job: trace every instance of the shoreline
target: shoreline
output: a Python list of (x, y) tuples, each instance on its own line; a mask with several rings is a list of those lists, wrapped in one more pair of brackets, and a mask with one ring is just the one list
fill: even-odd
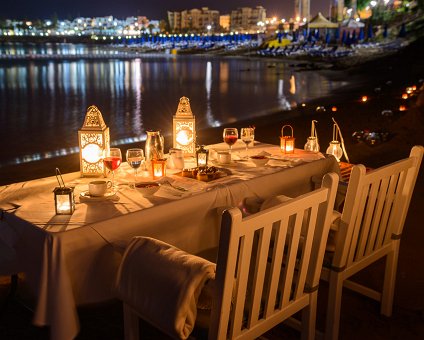
[[(230, 125), (239, 128), (250, 125), (257, 126), (255, 140), (278, 145), (281, 126), (287, 124), (293, 125), (297, 148), (302, 148), (308, 136), (312, 119), (318, 120), (317, 128), (322, 153), (328, 145), (332, 129), (332, 116), (339, 124), (344, 138), (351, 163), (363, 163), (367, 166), (374, 167), (382, 165), (385, 159), (389, 162), (402, 157), (406, 157), (414, 143), (424, 145), (423, 100), (415, 107), (414, 100), (409, 100), (409, 109), (401, 114), (398, 109), (403, 102), (400, 97), (405, 87), (424, 82), (424, 50), (423, 37), (397, 53), (383, 57), (341, 70), (337, 69), (320, 68), (316, 70), (331, 79), (341, 79), (345, 76), (349, 77), (350, 84), (334, 90), (335, 95), (315, 99), (307, 102), (306, 107), (298, 107), (289, 111), (272, 112), (260, 118), (255, 118), (197, 131), (202, 144), (212, 144), (222, 140), (221, 132), (223, 128)], [(0, 185), (54, 175), (54, 170), (58, 165), (63, 173), (79, 171), (79, 154), (74, 154), (69, 156), (59, 157), (16, 165), (0, 167)], [(390, 132), (392, 139), (377, 146), (371, 146), (353, 143), (351, 136), (353, 132), (366, 129), (373, 131), (384, 129)], [(307, 62), (293, 62), (279, 58), (265, 58), (271, 63), (285, 63), (292, 67), (302, 67), (307, 71), (313, 71)], [(124, 150), (133, 146), (144, 147), (144, 142), (119, 146)], [(392, 110), (393, 117), (381, 117), (382, 110)], [(387, 148), (398, 150), (397, 152), (385, 152), (384, 157), (375, 156)], [(363, 94), (371, 97), (368, 103), (360, 103), (360, 98)], [(165, 137), (166, 150), (170, 149), (170, 137)], [(324, 107), (325, 111), (317, 112), (316, 107)], [(401, 138), (402, 147), (394, 144)], [(337, 112), (330, 111), (333, 106), (337, 106)], [(419, 94), (423, 97), (423, 91)], [(386, 147), (391, 144), (395, 146)]]

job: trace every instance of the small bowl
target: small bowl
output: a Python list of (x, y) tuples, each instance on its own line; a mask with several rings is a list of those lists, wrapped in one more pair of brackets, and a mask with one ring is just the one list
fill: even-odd
[(157, 192), (158, 191), (160, 187), (160, 183), (156, 182), (138, 182), (135, 184), (135, 188), (144, 196), (150, 196)]
[(255, 165), (257, 167), (265, 166), (268, 163), (269, 159), (268, 157), (260, 155), (256, 155), (258, 156), (251, 156), (250, 159)]

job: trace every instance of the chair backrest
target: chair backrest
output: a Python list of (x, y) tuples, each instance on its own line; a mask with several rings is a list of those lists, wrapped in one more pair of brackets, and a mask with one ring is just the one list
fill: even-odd
[(347, 191), (346, 198), (340, 222), (337, 243), (332, 265), (337, 270), (348, 267), (380, 250), (392, 241), (400, 238), (423, 155), (424, 147), (415, 145), (411, 150), (410, 157), (387, 165), (367, 173), (364, 165), (357, 165), (353, 167)]
[[(225, 212), (222, 219), (215, 285), (217, 295), (212, 310), (209, 331), (209, 339), (242, 338), (252, 338), (257, 337), (309, 304), (309, 295), (317, 289), (327, 239), (338, 180), (338, 176), (334, 173), (325, 175), (321, 188), (242, 219), (242, 214), (238, 208), (233, 208)], [(302, 223), (307, 223), (306, 233), (301, 235)]]

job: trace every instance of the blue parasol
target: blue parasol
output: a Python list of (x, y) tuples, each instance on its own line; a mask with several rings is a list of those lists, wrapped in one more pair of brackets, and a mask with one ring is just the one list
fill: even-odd
[(369, 23), (368, 26), (367, 34), (367, 38), (369, 39), (373, 38), (373, 28), (371, 23)]
[(329, 44), (331, 39), (330, 34), (329, 32), (326, 33), (325, 42), (327, 44)]
[(365, 36), (363, 27), (361, 27), (359, 33), (358, 39), (359, 41), (363, 41)]
[(346, 44), (347, 36), (346, 35), (346, 31), (343, 31), (342, 38), (341, 40), (342, 44)]
[(338, 41), (340, 37), (340, 27), (338, 27), (335, 32), (335, 37), (336, 41)]

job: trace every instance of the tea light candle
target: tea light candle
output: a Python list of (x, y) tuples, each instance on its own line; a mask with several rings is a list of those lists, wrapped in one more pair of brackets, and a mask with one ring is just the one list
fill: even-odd
[(73, 188), (62, 187), (58, 187), (54, 189), (55, 205), (55, 210), (57, 215), (70, 215), (74, 212), (75, 208), (75, 204), (74, 197)]
[(152, 171), (153, 179), (157, 179), (162, 177), (165, 176), (165, 171), (166, 159), (152, 159), (151, 163), (152, 165)]

